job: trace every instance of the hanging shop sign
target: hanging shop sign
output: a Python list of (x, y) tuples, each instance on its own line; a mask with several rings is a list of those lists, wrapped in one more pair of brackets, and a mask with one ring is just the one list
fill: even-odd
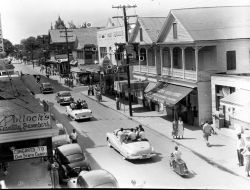
[(36, 113), (20, 115), (11, 115), (6, 117), (6, 116), (0, 120), (0, 134), (6, 133), (19, 132), (36, 130), (45, 129), (51, 128), (50, 115), (50, 113), (45, 112), (43, 113)]
[(40, 146), (36, 147), (31, 147), (27, 148), (15, 149), (12, 150), (13, 154), (14, 160), (18, 160), (30, 158), (41, 157), (47, 156), (47, 146)]

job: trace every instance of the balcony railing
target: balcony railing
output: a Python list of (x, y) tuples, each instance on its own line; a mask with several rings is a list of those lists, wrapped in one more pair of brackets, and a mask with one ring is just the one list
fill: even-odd
[(156, 67), (154, 66), (148, 66), (148, 73), (153, 74), (157, 74), (156, 69)]
[(184, 77), (183, 74), (183, 70), (181, 69), (173, 69), (173, 73), (171, 70), (171, 68), (165, 67), (163, 67), (162, 70), (162, 76), (169, 76), (177, 78), (185, 79), (190, 80), (195, 80), (195, 81), (197, 80), (196, 71), (189, 70), (185, 70), (184, 73)]
[(136, 72), (140, 72), (140, 66), (139, 65), (135, 65), (134, 67), (133, 65), (133, 71)]
[(148, 71), (148, 69), (146, 65), (141, 65), (141, 69), (140, 72), (145, 73), (149, 72)]

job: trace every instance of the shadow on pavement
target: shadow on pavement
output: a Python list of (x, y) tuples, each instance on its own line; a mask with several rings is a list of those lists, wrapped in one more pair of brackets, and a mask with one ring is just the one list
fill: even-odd
[(225, 146), (227, 145), (217, 144), (210, 144), (210, 147), (220, 147)]
[(155, 156), (151, 158), (145, 159), (139, 160), (141, 159), (135, 160), (127, 160), (130, 162), (134, 164), (149, 164), (159, 162), (161, 161), (163, 157), (161, 155), (163, 154), (159, 153), (156, 153), (156, 156)]

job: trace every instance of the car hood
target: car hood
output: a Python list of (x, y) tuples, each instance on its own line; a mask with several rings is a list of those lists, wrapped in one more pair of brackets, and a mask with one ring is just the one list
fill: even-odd
[(125, 143), (122, 144), (122, 148), (126, 151), (132, 154), (147, 154), (152, 152), (152, 147), (148, 141), (140, 141), (136, 142), (133, 142), (125, 144)]
[(69, 96), (66, 96), (62, 97), (58, 97), (61, 99), (71, 99), (73, 97)]

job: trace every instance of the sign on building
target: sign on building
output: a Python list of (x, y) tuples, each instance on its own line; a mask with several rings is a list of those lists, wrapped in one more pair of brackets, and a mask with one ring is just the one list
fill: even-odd
[(18, 160), (23, 159), (39, 157), (43, 157), (48, 155), (47, 152), (47, 147), (45, 146), (38, 146), (36, 147), (31, 147), (27, 148), (15, 149), (12, 150), (13, 154), (14, 160)]
[(1, 18), (1, 13), (0, 15), (0, 54), (3, 53), (4, 53), (3, 39), (2, 31)]
[(50, 115), (51, 114), (46, 112), (44, 113), (36, 113), (20, 115), (13, 115), (2, 118), (1, 117), (0, 124), (0, 134), (6, 133), (17, 132), (28, 131), (44, 129), (51, 128)]

